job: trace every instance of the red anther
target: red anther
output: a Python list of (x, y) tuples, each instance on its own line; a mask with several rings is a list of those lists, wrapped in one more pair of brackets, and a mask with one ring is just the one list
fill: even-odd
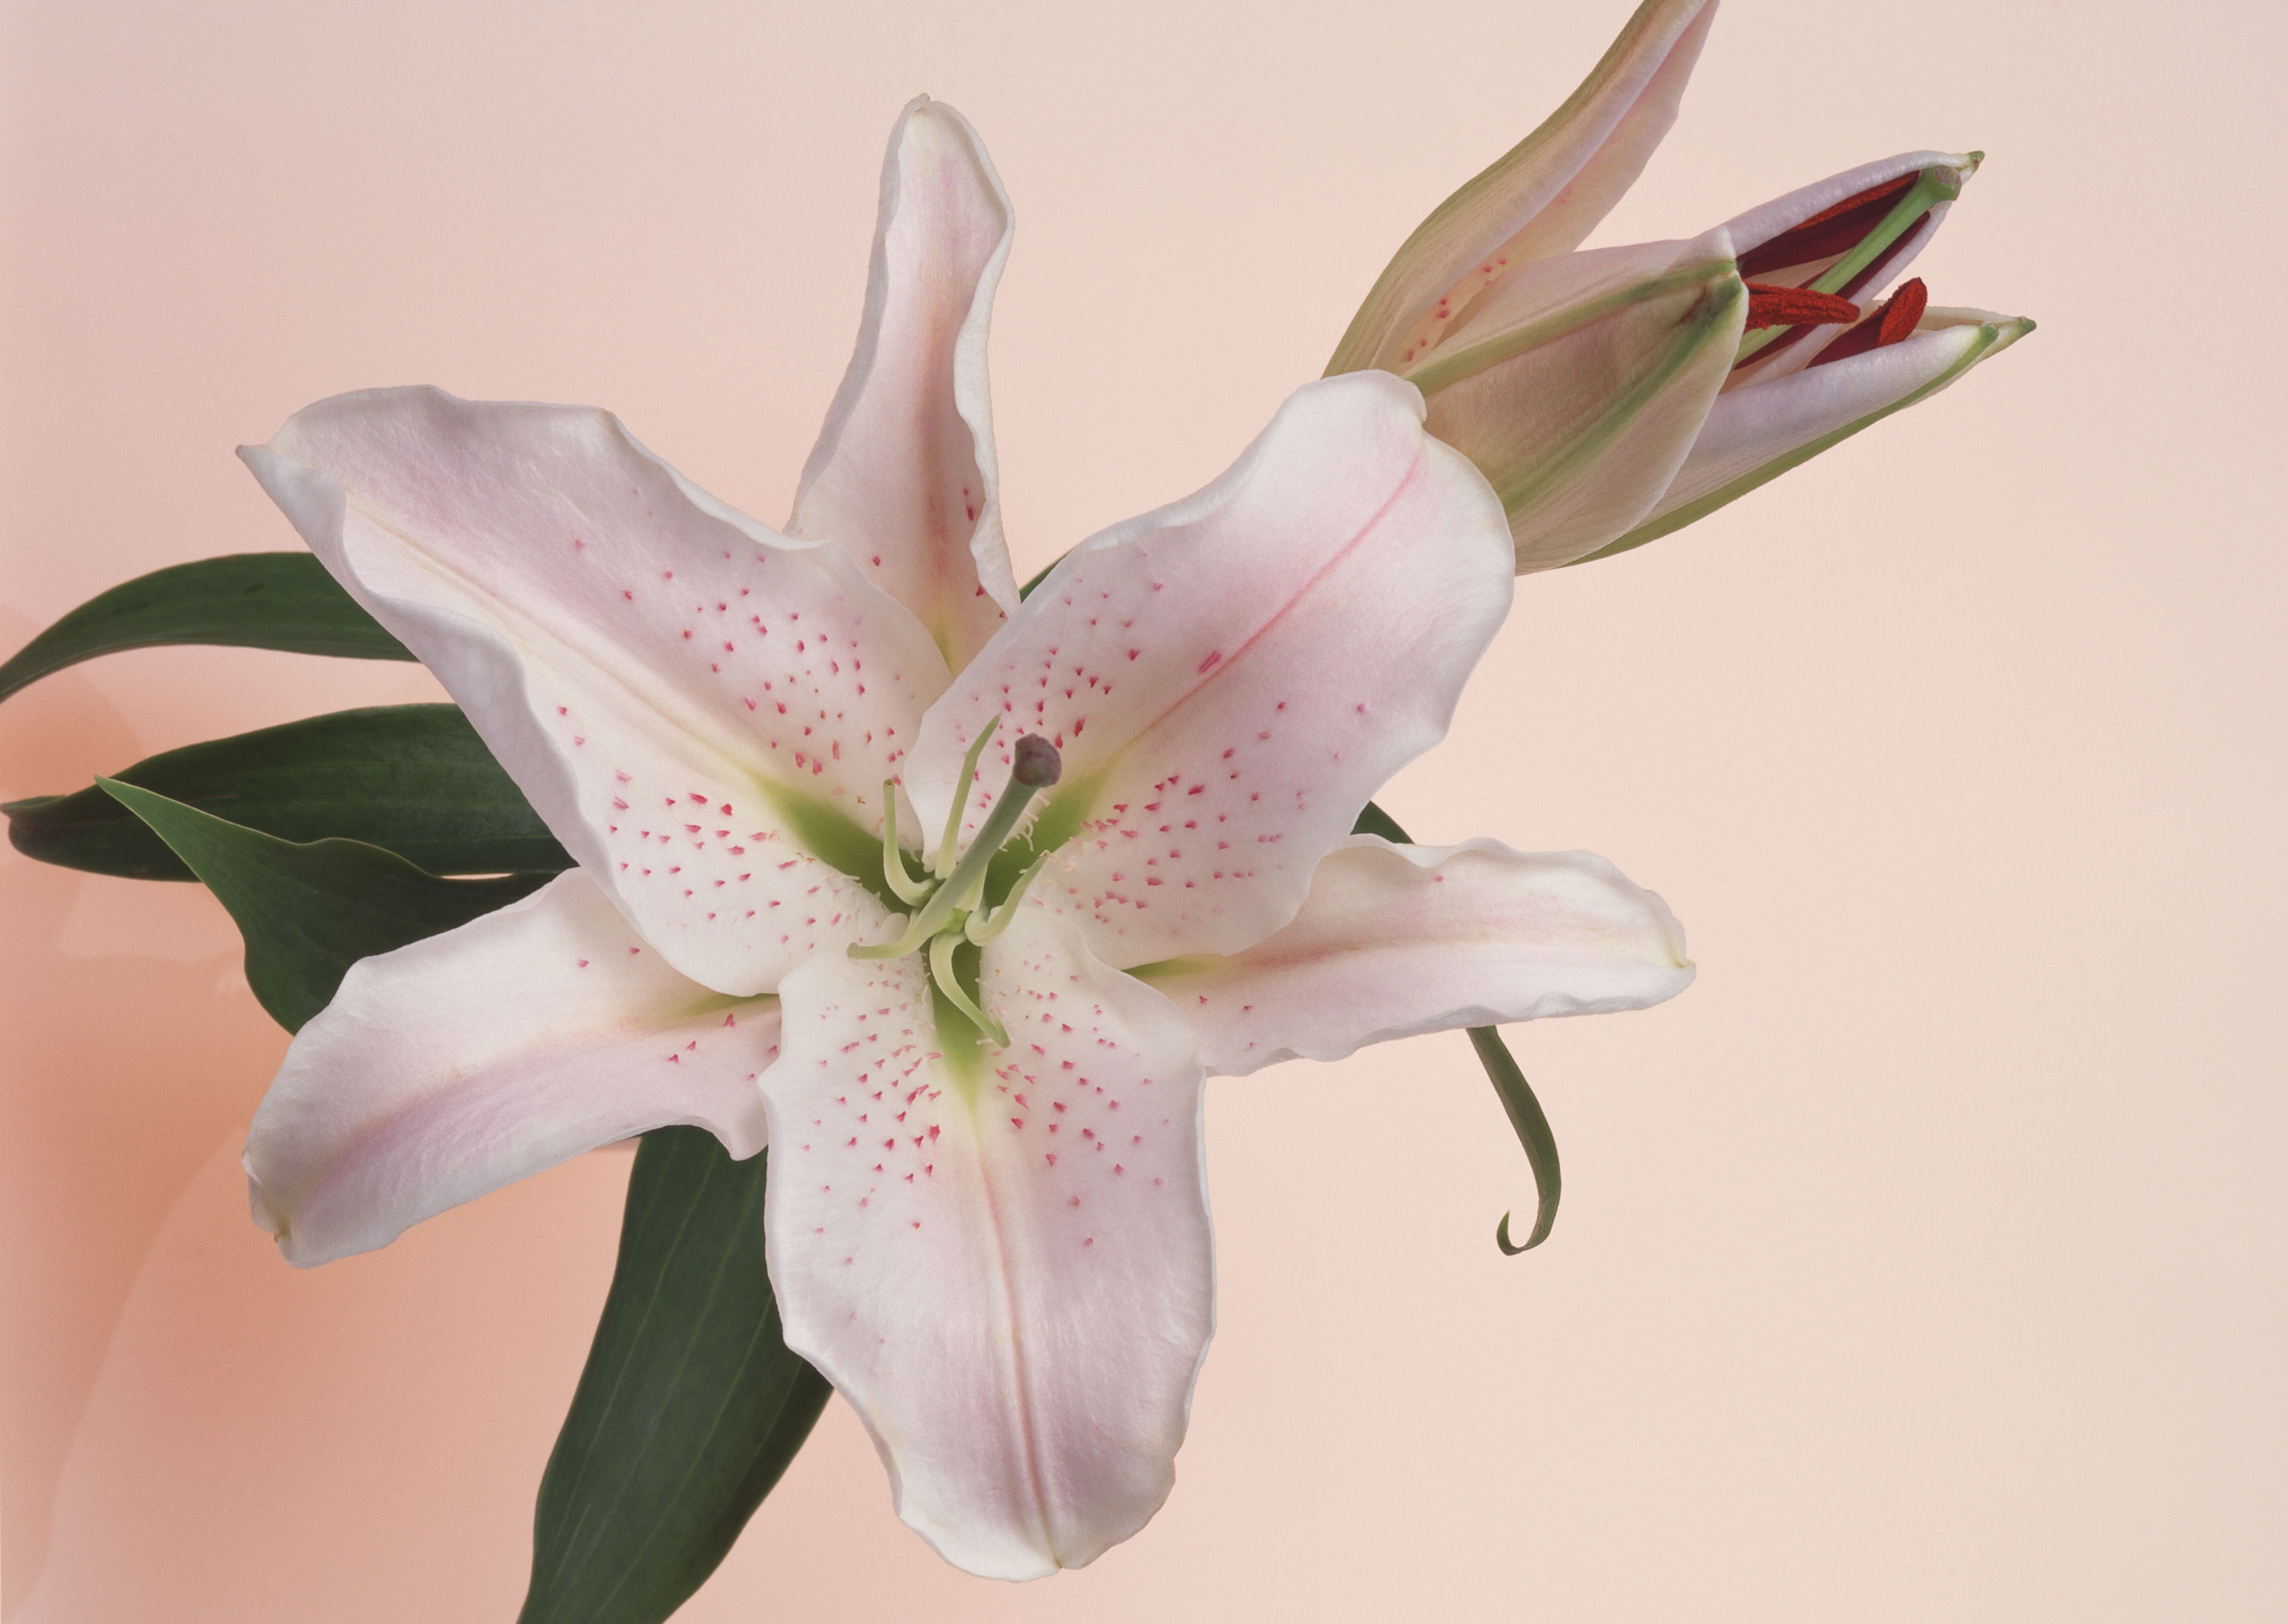
[(1915, 331), (1927, 306), (1927, 289), (1921, 278), (1914, 278), (1903, 284), (1885, 304), (1880, 312), (1877, 348), (1900, 342)]
[(1913, 278), (1900, 286), (1877, 313), (1829, 345), (1808, 365), (1814, 367), (1848, 358), (1903, 341), (1914, 333), (1927, 306), (1927, 289), (1920, 278)]
[(1819, 325), (1857, 321), (1861, 313), (1857, 305), (1846, 298), (1809, 289), (1751, 281), (1745, 283), (1750, 297), (1744, 329), (1751, 331), (1776, 326)]
[(1835, 203), (1740, 255), (1738, 264), (1743, 277), (1753, 278), (1793, 265), (1837, 257), (1849, 251), (1887, 216), (1897, 200), (1919, 179), (1919, 171), (1911, 171)]

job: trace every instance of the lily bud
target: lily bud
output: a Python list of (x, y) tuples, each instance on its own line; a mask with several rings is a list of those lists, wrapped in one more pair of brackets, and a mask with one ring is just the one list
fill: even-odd
[(1742, 344), (1747, 303), (1724, 235), (1579, 255), (1572, 251), (1634, 180), (1670, 126), (1715, 11), (1715, 0), (1645, 0), (1589, 76), (1546, 122), (1439, 207), (1402, 245), (1362, 305), (1329, 367), (1329, 373), (1380, 368), (1414, 382), (1427, 400), (1429, 432), (1469, 456), (1505, 502), (1521, 573), (1574, 562), (1640, 525), (1673, 479)]
[(1489, 285), (1423, 354), (1400, 357), (1393, 368), (1424, 392), (1429, 432), (1470, 457), (1505, 503), (1520, 573), (1564, 565), (1598, 550), (1642, 523), (1680, 471), (1742, 346), (1751, 301), (1735, 268), (1729, 239), (1720, 230), (1689, 243), (1667, 242), (1568, 254), (1513, 267)]
[(1645, 0), (1591, 74), (1559, 109), (1503, 157), (1454, 194), (1416, 229), (1381, 273), (1327, 368), (1328, 375), (1378, 368), (1403, 373), (1501, 273), (1576, 249), (1633, 182), (1671, 125), (1716, 8), (1714, 0)]
[[(1977, 309), (1931, 306), (1921, 278), (1905, 281), (1885, 300), (1871, 297), (1908, 265), (1934, 234), (1950, 202), (1983, 156), (1917, 152), (1847, 171), (1749, 211), (1728, 224), (1751, 295), (1750, 333), (1688, 455), (1661, 496), (1635, 527), (1577, 562), (1627, 551), (1691, 523), (1892, 413), (1928, 397), (2034, 329), (2033, 321)], [(1851, 303), (1852, 319), (1825, 321), (1782, 307), (1822, 294)], [(1760, 305), (1782, 314), (1760, 329), (1754, 312)]]
[(1400, 249), (1359, 310), (1327, 370), (1389, 369), (1423, 391), (1430, 432), (1469, 456), (1505, 502), (1521, 573), (1611, 555), (1688, 524), (1887, 415), (1927, 396), (2033, 329), (2031, 321), (1972, 310), (1929, 308), (1919, 280), (1878, 301), (1931, 238), (1982, 154), (1912, 153), (1842, 173), (1752, 210), (1696, 240), (1571, 252), (1633, 181), (1669, 126), (1715, 10), (1714, 0), (1646, 0), (1585, 82), (1547, 122), (1434, 210)]

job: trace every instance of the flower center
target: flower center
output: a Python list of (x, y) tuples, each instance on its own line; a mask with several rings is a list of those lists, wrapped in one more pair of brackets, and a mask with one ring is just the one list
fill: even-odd
[(1009, 780), (966, 851), (957, 857), (960, 826), (979, 760), (997, 726), (998, 717), (989, 721), (967, 752), (935, 858), (926, 875), (912, 875), (897, 837), (894, 782), (884, 785), (883, 863), (886, 883), (911, 910), (900, 937), (878, 947), (853, 944), (846, 951), (854, 959), (890, 959), (926, 951), (937, 990), (997, 1047), (1006, 1047), (1008, 1039), (1001, 1024), (982, 1009), (957, 972), (954, 954), (964, 943), (983, 946), (1002, 932), (1049, 855), (1045, 851), (1029, 866), (996, 907), (984, 907), (988, 867), (1012, 838), (1037, 792), (1057, 783), (1061, 771), (1061, 755), (1046, 738), (1029, 733), (1017, 741)]

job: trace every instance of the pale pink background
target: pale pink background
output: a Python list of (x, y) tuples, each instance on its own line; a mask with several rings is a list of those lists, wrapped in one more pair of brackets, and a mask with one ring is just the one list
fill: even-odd
[[(1602, 240), (1683, 234), (1827, 171), (1910, 147), (1984, 147), (1992, 156), (1922, 265), (1935, 299), (2037, 314), (2043, 331), (1966, 384), (1690, 531), (1621, 561), (1529, 580), (1448, 742), (1387, 796), (1418, 835), (1601, 850), (1668, 898), (1689, 927), (1701, 980), (1668, 1009), (1516, 1034), (1564, 1147), (1568, 1200), (1550, 1248), (1505, 1262), (1490, 1230), (1531, 1187), (1494, 1099), (1457, 1036), (1217, 1084), (1210, 1103), (1222, 1321), (1166, 1511), (1092, 1569), (1021, 1589), (960, 1576), (894, 1523), (870, 1447), (838, 1404), (689, 1620), (2262, 1620), (2288, 1612), (2284, 1465), (2281, 520), (2282, 13), (2276, 5), (1728, 0), (1677, 132)], [(1021, 574), (1093, 529), (1205, 481), (1322, 361), (1387, 252), (1430, 205), (1562, 97), (1627, 10), (1603, 3), (692, 4), (13, 3), (0, 37), (6, 645), (113, 582), (170, 561), (295, 542), (230, 453), (314, 398), (354, 386), (432, 381), (467, 395), (604, 403), (710, 490), (777, 519), (852, 340), (885, 131), (917, 90), (954, 101), (990, 142), (1021, 222), (993, 335), (995, 400)], [(76, 876), (0, 855), (10, 1073), (0, 1099), (0, 1578), (10, 1622), (507, 1620), (527, 1563), (530, 1495), (601, 1300), (627, 1158), (600, 1153), (431, 1224), (385, 1253), (297, 1274), (246, 1222), (234, 1145), (284, 1042), (245, 994), (232, 930), (201, 891)], [(172, 650), (84, 665), (0, 707), (0, 790), (61, 791), (155, 749), (338, 706), (432, 694), (417, 669)]]

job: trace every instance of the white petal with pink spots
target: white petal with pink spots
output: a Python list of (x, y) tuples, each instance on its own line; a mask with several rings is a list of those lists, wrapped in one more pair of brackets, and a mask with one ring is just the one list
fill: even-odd
[[(1002, 716), (983, 784), (1003, 781), (1009, 751), (1024, 732), (1047, 735), (1064, 755), (1064, 777), (1036, 826), (1068, 838), (1033, 894), (1080, 921), (1096, 954), (1121, 967), (1194, 952), (1235, 952), (1280, 927), (1300, 906), (1316, 865), (1390, 773), (1442, 738), (1462, 686), (1508, 609), (1514, 576), (1505, 519), (1484, 481), (1465, 460), (1423, 432), (1420, 394), (1386, 374), (1365, 372), (1301, 389), (1233, 469), (1197, 495), (1108, 531), (1075, 550), (929, 711), (905, 782), (928, 828), (943, 817), (962, 753), (990, 717)], [(973, 829), (991, 797), (983, 788), (971, 802)]]
[(1082, 1565), (1142, 1525), (1168, 1494), (1194, 1379), (1212, 1327), (1212, 1267), (1200, 1144), (1200, 1066), (1189, 1031), (1163, 996), (1093, 958), (1070, 923), (1030, 908), (984, 955), (982, 996), (1013, 1038), (1007, 1050), (948, 1053), (920, 963), (815, 957), (785, 982), (785, 1060), (763, 1080), (775, 1149), (766, 1210), (769, 1261), (790, 1345), (825, 1373), (866, 1422), (892, 1473), (901, 1517), (971, 1572), (1018, 1580)]
[(1483, 839), (1452, 848), (1395, 846), (1375, 836), (1353, 836), (1319, 863), (1306, 905), (1287, 926), (1237, 955), (1177, 958), (1138, 972), (1169, 998), (1196, 1032), (1210, 1073), (1243, 1074), (1286, 1058), (1338, 1059), (1367, 1044), (1450, 1028), (1646, 1008), (1680, 994), (1693, 978), (1680, 926), (1659, 897), (1633, 883), (1607, 860), (1588, 852), (1526, 854)]
[(581, 408), (464, 402), (432, 389), (346, 394), (306, 408), (246, 460), (345, 587), (431, 667), (566, 847), (678, 970), (725, 993), (764, 992), (816, 946), (873, 930), (885, 915), (871, 896), (820, 855), (836, 832), (858, 851), (880, 828), (880, 788), (911, 745), (921, 712), (948, 680), (941, 654), (917, 622), (831, 544), (791, 543), (704, 496), (633, 442), (608, 414)]
[(777, 1000), (728, 998), (679, 975), (636, 933), (584, 872), (573, 869), (527, 899), (448, 932), (354, 964), (333, 1001), (302, 1029), (256, 1114), (245, 1153), (254, 1213), (291, 1262), (306, 1266), (385, 1245), (411, 1224), (586, 1151), (671, 1123), (704, 1126), (741, 1158), (762, 1149), (766, 1125), (756, 1086), (779, 1054)]

